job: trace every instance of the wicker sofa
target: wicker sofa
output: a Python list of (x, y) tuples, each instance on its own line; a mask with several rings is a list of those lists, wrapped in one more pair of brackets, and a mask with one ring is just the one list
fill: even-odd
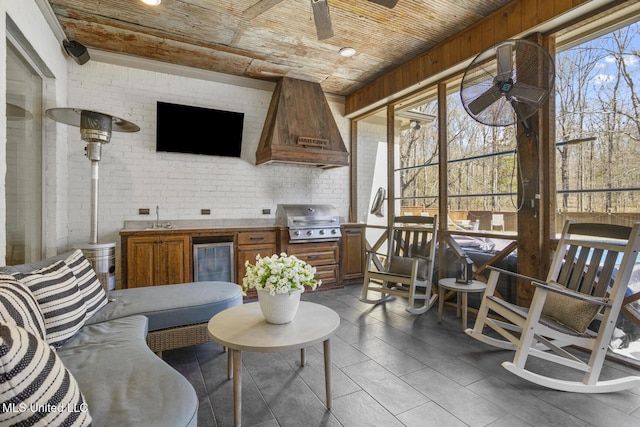
[[(75, 380), (81, 394), (74, 407), (78, 407), (78, 401), (87, 405), (91, 426), (197, 426), (198, 399), (192, 385), (180, 374), (158, 357), (162, 351), (201, 343), (209, 339), (206, 328), (208, 320), (215, 314), (229, 307), (242, 303), (242, 293), (237, 285), (224, 282), (198, 282), (193, 283), (111, 291), (105, 294), (101, 289), (103, 300), (98, 307), (96, 297), (89, 301), (85, 294), (84, 307), (95, 306), (96, 310), (82, 319), (82, 325), (69, 337), (64, 337), (54, 344), (56, 357)], [(53, 268), (80, 251), (71, 251), (34, 264), (0, 267), (0, 274), (11, 274), (15, 276), (0, 276), (0, 282), (4, 279), (5, 290), (13, 291), (9, 277), (28, 278), (28, 274)], [(5, 301), (0, 291), (0, 344), (5, 344), (14, 338), (7, 336), (6, 313), (17, 311), (10, 307), (2, 311), (1, 301)], [(37, 297), (37, 287), (24, 286), (33, 292), (46, 320), (46, 299)], [(47, 341), (56, 335), (56, 329), (47, 324)], [(14, 329), (21, 332), (19, 319)], [(87, 425), (86, 421), (67, 425)], [(19, 402), (20, 395), (16, 394), (13, 402)], [(16, 405), (16, 417), (22, 416)], [(38, 425), (50, 425), (50, 421)], [(2, 408), (15, 408), (6, 405)]]

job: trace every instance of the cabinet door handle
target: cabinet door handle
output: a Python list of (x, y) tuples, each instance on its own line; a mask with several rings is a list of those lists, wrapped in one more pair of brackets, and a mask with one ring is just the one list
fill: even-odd
[(318, 255), (310, 255), (306, 258), (311, 259), (317, 259), (321, 257)]
[(264, 237), (250, 237), (249, 240), (263, 240), (266, 238)]

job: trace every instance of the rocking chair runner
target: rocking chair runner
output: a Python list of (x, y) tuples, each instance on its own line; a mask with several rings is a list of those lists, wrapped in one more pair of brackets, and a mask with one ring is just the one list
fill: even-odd
[[(622, 306), (627, 286), (640, 246), (640, 222), (631, 227), (599, 224), (577, 224), (566, 222), (546, 282), (491, 267), (487, 288), (479, 309), (474, 328), (464, 331), (469, 335), (483, 342), (500, 348), (516, 350), (513, 362), (504, 362), (502, 367), (529, 381), (549, 388), (571, 392), (594, 393), (612, 392), (640, 386), (640, 377), (632, 376), (610, 380), (599, 380), (606, 353)], [(493, 295), (500, 274), (508, 274), (529, 280), (536, 289), (529, 308), (518, 307)], [(583, 372), (582, 381), (553, 377), (533, 372), (525, 366), (529, 357), (534, 357)], [(563, 348), (571, 345), (586, 349), (590, 355), (585, 362)], [(505, 339), (497, 338), (484, 334), (485, 325), (491, 328)], [(488, 317), (490, 311), (498, 315), (502, 320)]]
[[(384, 264), (380, 260), (380, 254), (372, 251), (367, 251), (367, 261), (363, 284), (362, 295), (360, 300), (367, 303), (376, 304), (389, 300), (389, 295), (409, 298), (406, 310), (413, 314), (421, 314), (427, 311), (434, 303), (437, 297), (437, 292), (434, 288), (432, 280), (437, 236), (438, 221), (437, 216), (432, 217), (412, 216), (399, 216), (394, 218), (393, 225), (388, 234), (388, 249)], [(380, 293), (380, 297), (375, 299), (369, 299), (368, 292), (375, 292)]]

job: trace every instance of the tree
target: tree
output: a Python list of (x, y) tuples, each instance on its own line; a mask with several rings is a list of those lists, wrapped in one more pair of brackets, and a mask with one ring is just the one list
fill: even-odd
[[(602, 54), (596, 50), (578, 46), (558, 54), (556, 58), (556, 125), (557, 133), (556, 138), (559, 143), (586, 137), (584, 126), (585, 119), (589, 113), (586, 94), (591, 88), (594, 69), (602, 58)], [(570, 189), (569, 174), (569, 159), (570, 145), (562, 145), (557, 147), (560, 158), (560, 183), (562, 191)], [(582, 154), (577, 158), (577, 189), (582, 189), (584, 179), (583, 161)], [(565, 192), (562, 197), (561, 210), (566, 211), (569, 207), (569, 195)]]

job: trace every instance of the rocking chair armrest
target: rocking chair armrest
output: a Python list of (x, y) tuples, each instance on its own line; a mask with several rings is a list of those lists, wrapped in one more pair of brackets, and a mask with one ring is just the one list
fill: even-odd
[(420, 255), (412, 255), (411, 258), (415, 258), (424, 260), (428, 262), (430, 262), (433, 260), (429, 257)]
[(524, 279), (530, 281), (534, 284), (545, 284), (547, 283), (539, 279), (537, 279), (511, 271), (502, 269), (494, 266), (490, 265), (486, 267), (491, 270), (499, 272), (500, 274), (504, 274), (512, 276), (517, 278)]
[(365, 250), (365, 254), (374, 254), (382, 256), (386, 256), (386, 254), (382, 253), (372, 250)]
[[(538, 287), (543, 288), (548, 291), (591, 303), (597, 305), (605, 307), (610, 307), (611, 305), (608, 298), (599, 297), (595, 297), (577, 292), (570, 289), (568, 289), (556, 282), (545, 283), (537, 282), (532, 282), (533, 285)], [(549, 286), (554, 284), (558, 286)]]
[(639, 291), (625, 297), (623, 301), (623, 305), (627, 305), (640, 300), (640, 291)]
[[(420, 255), (413, 255), (410, 257), (405, 257), (408, 258), (414, 258), (426, 260), (426, 261), (431, 262), (431, 258), (429, 257), (424, 256)], [(382, 253), (371, 250), (365, 250), (365, 254), (374, 254), (382, 256), (386, 256), (387, 254)]]

